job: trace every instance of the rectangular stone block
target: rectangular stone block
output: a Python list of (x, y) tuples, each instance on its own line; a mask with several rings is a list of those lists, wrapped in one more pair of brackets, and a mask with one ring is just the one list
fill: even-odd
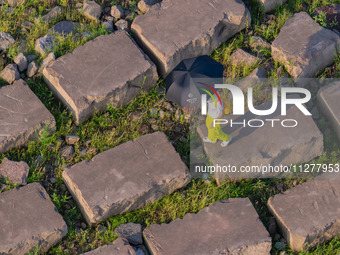
[(116, 107), (125, 105), (130, 101), (143, 89), (148, 89), (156, 84), (158, 77), (156, 67), (146, 55), (142, 51), (125, 31), (119, 31), (109, 35), (102, 35), (84, 45), (77, 48), (71, 53), (64, 55), (48, 66), (43, 71), (44, 78), (49, 87), (72, 112), (75, 120), (78, 123), (84, 122), (94, 114), (95, 110), (104, 111), (111, 104)]
[[(288, 166), (307, 162), (323, 153), (323, 136), (311, 116), (307, 116), (294, 105), (288, 105), (286, 115), (281, 115), (281, 104), (279, 99), (277, 110), (273, 113), (265, 116), (259, 116), (248, 111), (243, 115), (228, 115), (221, 117), (229, 122), (227, 125), (221, 125), (223, 132), (231, 136), (232, 140), (227, 147), (222, 147), (220, 139), (215, 143), (203, 142), (205, 151), (207, 155), (211, 160), (213, 166), (217, 166), (224, 167), (225, 171), (215, 171), (214, 176), (218, 183), (227, 177), (232, 178), (268, 178), (280, 174), (280, 172), (251, 172), (244, 171), (245, 167), (278, 166)], [(202, 139), (209, 134), (205, 123), (198, 127), (198, 132)], [(271, 109), (272, 101), (269, 101), (255, 108), (261, 110)], [(228, 166), (233, 167), (235, 172), (226, 170)]]
[(108, 245), (105, 245), (94, 250), (89, 252), (84, 253), (84, 255), (136, 255), (136, 253), (134, 249), (129, 244), (127, 240), (123, 238), (119, 237), (112, 243)]
[(146, 14), (137, 16), (132, 25), (131, 30), (136, 40), (156, 64), (161, 75), (165, 77), (181, 60), (202, 55), (209, 55), (221, 44), (243, 29), (251, 23), (250, 13), (242, 1), (232, 0), (166, 0), (161, 3), (152, 6)]
[(305, 12), (295, 13), (293, 17), (288, 19), (282, 28), (279, 34), (272, 44), (271, 49), (274, 60), (283, 63), (289, 74), (295, 78), (307, 78), (314, 77), (319, 72), (323, 71), (326, 67), (334, 62), (340, 45), (340, 37), (334, 32), (321, 26), (317, 23)]
[(305, 248), (311, 248), (319, 244), (327, 241), (340, 234), (340, 176), (339, 172), (332, 174), (324, 174), (312, 180), (297, 186), (281, 194), (276, 195), (268, 200), (268, 206), (269, 210), (274, 216), (285, 238), (293, 251), (299, 251)]
[(0, 194), (0, 220), (1, 224), (0, 233), (0, 254), (23, 255), (33, 251), (38, 246), (41, 253), (47, 252), (49, 248), (58, 243), (67, 233), (67, 226), (63, 219), (50, 199), (44, 188), (38, 183), (33, 183), (20, 188), (4, 192)]
[(169, 224), (155, 224), (146, 228), (143, 233), (145, 241), (152, 255), (164, 255), (183, 254), (187, 255), (210, 254), (252, 254), (261, 255), (270, 254), (271, 246), (271, 239), (267, 231), (260, 220), (258, 215), (248, 198), (230, 198), (232, 199), (223, 200), (216, 202), (200, 211), (196, 214), (186, 214), (183, 219), (177, 219)]
[(187, 167), (182, 161), (179, 155), (168, 140), (164, 133), (158, 132), (152, 134), (148, 134), (118, 146), (105, 152), (99, 154), (89, 161), (84, 161), (73, 166), (63, 172), (63, 178), (69, 190), (78, 204), (85, 218), (89, 224), (96, 223), (103, 221), (114, 215), (140, 208), (161, 198), (186, 185), (190, 181), (190, 177)]
[(38, 140), (39, 136), (45, 129), (49, 132), (53, 133), (55, 130), (55, 120), (51, 113), (47, 110), (43, 104), (23, 80), (18, 80), (13, 84), (0, 88), (0, 154), (8, 151), (13, 148), (16, 148), (27, 145), (29, 141)]
[(318, 93), (317, 98), (318, 104), (319, 106), (330, 122), (333, 129), (337, 135), (340, 141), (340, 86), (340, 82), (335, 82), (333, 83), (320, 89)]

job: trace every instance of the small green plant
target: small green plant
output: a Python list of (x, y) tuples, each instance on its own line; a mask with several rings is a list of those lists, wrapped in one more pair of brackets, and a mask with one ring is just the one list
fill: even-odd
[(314, 20), (320, 24), (322, 26), (326, 28), (327, 28), (327, 17), (325, 12), (321, 11), (318, 15), (314, 16)]

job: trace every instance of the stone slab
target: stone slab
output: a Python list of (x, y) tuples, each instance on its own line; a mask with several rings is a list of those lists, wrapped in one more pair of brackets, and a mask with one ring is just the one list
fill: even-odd
[(273, 10), (287, 1), (288, 0), (258, 0), (259, 3), (262, 4), (265, 12), (269, 12)]
[(33, 250), (40, 245), (41, 252), (45, 252), (51, 247), (59, 242), (67, 233), (67, 226), (62, 217), (58, 212), (55, 206), (51, 201), (44, 188), (38, 183), (33, 183), (18, 189), (14, 189), (0, 194), (0, 220), (1, 224), (0, 233), (0, 254), (23, 255)]
[(137, 41), (156, 64), (161, 75), (165, 76), (184, 59), (191, 58), (202, 55), (208, 55), (214, 51), (219, 45), (227, 40), (250, 24), (251, 20), (250, 14), (242, 1), (232, 0), (167, 0), (152, 6), (146, 14), (137, 16), (132, 24), (131, 31)]
[(267, 231), (261, 222), (258, 215), (248, 198), (234, 198), (223, 200), (216, 202), (200, 211), (196, 214), (188, 214), (182, 219), (177, 219), (169, 224), (155, 224), (148, 227), (144, 230), (143, 235), (146, 243), (152, 255), (168, 255), (179, 254), (194, 255), (217, 254), (252, 254), (261, 255), (270, 254), (271, 246), (271, 239)]
[(279, 34), (273, 42), (271, 47), (272, 55), (275, 60), (284, 64), (289, 74), (295, 78), (307, 78), (314, 77), (317, 73), (322, 71), (329, 65), (333, 63), (337, 54), (337, 50), (340, 45), (340, 37), (335, 33), (321, 26), (317, 23), (305, 12), (295, 13), (292, 18), (288, 19), (282, 28)]
[(135, 250), (131, 247), (126, 239), (118, 237), (113, 243), (112, 243), (108, 245), (105, 245), (94, 250), (89, 252), (84, 253), (84, 255), (136, 255)]
[(317, 96), (317, 101), (319, 106), (330, 122), (333, 129), (337, 135), (340, 141), (340, 86), (340, 82), (335, 82), (333, 83), (320, 89)]
[(78, 204), (85, 218), (89, 224), (96, 223), (103, 221), (114, 215), (140, 208), (161, 198), (186, 185), (190, 180), (190, 176), (186, 165), (182, 162), (180, 157), (166, 137), (164, 133), (157, 132), (152, 134), (146, 135), (118, 146), (105, 152), (99, 154), (89, 161), (84, 161), (73, 166), (63, 172), (63, 178), (69, 190)]
[[(307, 162), (323, 153), (323, 136), (311, 116), (306, 116), (294, 105), (288, 105), (286, 116), (281, 116), (281, 104), (279, 99), (277, 110), (272, 114), (265, 116), (258, 116), (248, 111), (243, 115), (226, 115), (221, 118), (229, 121), (228, 125), (221, 125), (223, 131), (232, 137), (231, 143), (226, 147), (221, 147), (221, 141), (217, 141), (215, 144), (204, 142), (204, 151), (211, 160), (213, 166), (233, 166), (237, 171), (241, 170), (241, 166), (261, 166), (265, 165), (278, 166), (288, 166), (295, 164)], [(219, 171), (214, 173), (215, 178), (218, 182), (227, 177), (232, 178), (267, 178), (272, 176), (271, 174), (236, 172), (223, 172)], [(289, 119), (297, 120), (298, 123), (296, 127), (286, 127), (282, 126), (281, 121)], [(201, 138), (206, 137), (208, 133), (206, 125), (202, 124), (197, 130)], [(270, 109), (273, 102), (269, 101), (255, 108), (259, 110)], [(258, 119), (255, 121), (251, 121), (250, 125), (255, 126), (261, 126), (260, 120), (264, 122), (262, 127), (251, 127), (247, 124), (249, 120), (253, 120)], [(287, 126), (295, 126), (294, 122), (288, 121), (283, 124)], [(231, 121), (242, 124), (235, 124), (231, 127)], [(266, 119), (269, 119), (277, 121), (266, 121)], [(244, 126), (243, 122), (247, 123)]]
[(329, 240), (340, 234), (340, 173), (325, 174), (291, 189), (283, 193), (276, 195), (268, 200), (268, 206), (269, 210), (274, 216), (285, 238), (293, 251), (298, 251), (306, 247), (311, 248), (319, 244)]
[(50, 88), (73, 113), (75, 121), (79, 123), (83, 122), (92, 116), (95, 110), (104, 111), (111, 104), (116, 107), (124, 105), (134, 98), (142, 89), (148, 89), (156, 84), (158, 78), (156, 67), (135, 43), (129, 35), (124, 31), (120, 31), (113, 34), (100, 36), (84, 45), (77, 48), (71, 53), (63, 56), (59, 58), (48, 66), (43, 71), (43, 75), (46, 82)]
[(47, 110), (43, 104), (23, 80), (18, 80), (13, 84), (0, 88), (0, 153), (6, 152), (13, 148), (16, 148), (27, 145), (29, 141), (34, 141), (38, 140), (39, 136), (45, 129), (52, 134), (55, 130), (55, 120), (51, 113)]
[(130, 244), (135, 246), (144, 244), (143, 243), (142, 232), (142, 228), (141, 224), (133, 223), (125, 223), (127, 224), (122, 224), (117, 227), (114, 232), (117, 235), (127, 239)]
[(75, 33), (78, 28), (81, 27), (81, 23), (74, 22), (68, 21), (61, 21), (54, 25), (50, 30), (52, 32), (57, 33), (61, 35), (66, 36), (71, 33)]
[(19, 185), (26, 185), (27, 183), (27, 179), (29, 172), (29, 166), (26, 162), (22, 161), (18, 162), (9, 160), (10, 159), (5, 158), (1, 161), (0, 172), (0, 177), (3, 177), (8, 178), (9, 181), (13, 183), (17, 183)]

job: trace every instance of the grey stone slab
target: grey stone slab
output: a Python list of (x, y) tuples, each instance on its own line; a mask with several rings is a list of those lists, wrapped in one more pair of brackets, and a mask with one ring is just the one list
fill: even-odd
[(230, 0), (188, 0), (184, 1), (180, 0), (166, 0), (161, 3), (153, 5), (146, 14), (137, 16), (132, 25), (131, 30), (137, 41), (150, 56), (153, 61), (157, 64), (159, 71), (162, 76), (166, 76), (181, 60), (194, 57), (201, 55), (209, 55), (221, 44), (250, 24), (251, 18), (248, 10), (245, 6), (242, 1)]
[(102, 9), (101, 6), (94, 1), (85, 1), (83, 5), (83, 14), (90, 19), (95, 20), (93, 21), (98, 21), (102, 13)]
[(127, 239), (131, 245), (135, 245), (135, 246), (144, 244), (143, 243), (142, 232), (142, 228), (141, 224), (131, 223), (125, 223), (127, 224), (122, 224), (118, 226), (115, 230), (115, 234), (117, 234), (117, 235)]
[(20, 73), (18, 72), (17, 65), (15, 64), (8, 64), (0, 73), (0, 78), (6, 81), (10, 84), (11, 84), (17, 80), (20, 79)]
[(29, 173), (29, 169), (30, 169), (27, 163), (23, 161), (17, 162), (9, 160), (5, 158), (1, 161), (0, 172), (0, 177), (3, 177), (8, 178), (9, 181), (13, 183), (17, 183), (19, 185), (26, 185), (27, 183), (27, 178)]
[(252, 66), (258, 62), (259, 60), (257, 57), (239, 48), (240, 49), (236, 49), (231, 55), (229, 59), (229, 64), (231, 65), (240, 66), (238, 65), (247, 66)]
[(50, 199), (44, 188), (38, 183), (33, 183), (18, 189), (14, 189), (0, 194), (0, 220), (1, 224), (0, 233), (0, 254), (23, 255), (33, 251), (38, 245), (41, 252), (45, 252), (51, 247), (59, 242), (67, 233), (67, 226), (63, 219)]
[[(63, 10), (64, 10), (63, 7), (59, 6), (56, 6), (54, 7), (46, 14), (42, 16), (41, 16), (42, 21), (47, 22), (49, 22), (53, 20), (58, 18), (58, 16), (62, 14)], [(39, 15), (37, 18), (36, 16), (37, 21), (40, 17)]]
[(75, 32), (81, 25), (80, 23), (68, 21), (61, 21), (56, 24), (51, 28), (51, 32), (54, 32), (65, 36), (71, 33), (75, 33)]
[[(323, 136), (311, 116), (306, 116), (294, 105), (288, 105), (286, 115), (281, 115), (281, 104), (279, 99), (277, 110), (272, 114), (265, 116), (261, 116), (255, 115), (249, 111), (245, 112), (245, 115), (226, 115), (221, 118), (226, 119), (230, 123), (221, 126), (222, 130), (233, 138), (231, 142), (227, 147), (221, 147), (221, 141), (218, 140), (215, 144), (204, 142), (204, 149), (207, 155), (211, 160), (213, 166), (233, 167), (238, 171), (245, 166), (289, 166), (293, 164), (303, 163), (307, 162), (323, 153)], [(266, 178), (277, 175), (274, 173), (254, 173), (222, 171), (215, 171), (214, 176), (218, 182), (227, 177), (232, 178)], [(285, 127), (281, 124), (283, 120), (291, 120), (292, 119), (298, 122), (297, 127)], [(201, 138), (206, 137), (208, 133), (206, 125), (204, 124), (198, 127), (198, 132)], [(259, 110), (270, 109), (273, 101), (269, 101), (255, 108)], [(283, 125), (290, 126), (294, 126), (295, 122), (289, 121), (285, 121)], [(255, 127), (250, 127), (247, 122), (252, 120), (250, 124)], [(231, 128), (231, 120), (234, 123)], [(256, 127), (263, 125), (262, 127)]]
[(148, 227), (144, 230), (143, 235), (146, 243), (152, 255), (169, 255), (178, 254), (195, 255), (218, 254), (254, 254), (259, 255), (270, 254), (271, 246), (271, 239), (267, 231), (261, 222), (253, 206), (248, 198), (235, 198), (224, 200), (216, 202), (200, 211), (196, 214), (186, 214), (183, 219), (177, 219), (169, 224), (155, 224)]
[(274, 216), (285, 238), (293, 251), (298, 251), (304, 248), (311, 248), (319, 244), (327, 241), (340, 234), (340, 172), (331, 174), (324, 174), (312, 180), (297, 186), (283, 193), (276, 195), (268, 200), (268, 206), (269, 210)]
[(114, 242), (108, 245), (105, 245), (94, 250), (89, 252), (84, 253), (84, 255), (136, 255), (135, 251), (129, 244), (127, 240), (119, 237), (119, 238), (114, 241)]
[(95, 110), (104, 111), (111, 104), (116, 107), (124, 105), (134, 98), (142, 89), (148, 89), (156, 84), (158, 78), (156, 67), (135, 43), (129, 35), (124, 31), (119, 31), (113, 34), (100, 36), (84, 45), (77, 48), (71, 53), (58, 58), (55, 62), (45, 68), (43, 71), (44, 78), (50, 88), (73, 113), (76, 122), (80, 123), (86, 120), (92, 116)]
[(56, 39), (53, 35), (49, 34), (50, 35), (44, 35), (46, 36), (37, 39), (35, 43), (35, 50), (41, 54), (43, 56), (48, 53), (52, 51), (55, 43), (56, 43)]
[(55, 122), (54, 118), (51, 114), (45, 107), (43, 104), (29, 88), (27, 84), (22, 80), (18, 80), (13, 84), (0, 88), (0, 153), (6, 152), (13, 148), (16, 148), (27, 145), (28, 142), (34, 140), (38, 140), (39, 136), (45, 128), (49, 132), (54, 132), (55, 128)]
[(265, 12), (269, 12), (273, 10), (279, 6), (285, 3), (288, 0), (258, 0), (259, 3), (262, 4)]
[(190, 176), (187, 168), (176, 151), (163, 133), (158, 132), (152, 134), (146, 135), (118, 146), (105, 152), (99, 154), (89, 161), (84, 161), (73, 166), (63, 172), (63, 179), (72, 195), (77, 202), (85, 218), (89, 224), (101, 222), (112, 216), (143, 207), (184, 186), (190, 181)]
[(331, 84), (320, 89), (317, 96), (317, 100), (318, 104), (322, 111), (327, 117), (331, 124), (333, 129), (336, 133), (340, 141), (340, 86), (340, 82), (335, 82)]
[(14, 44), (15, 40), (14, 39), (9, 33), (1, 32), (0, 33), (0, 51), (2, 51), (7, 50), (10, 46)]
[(333, 63), (337, 54), (337, 50), (340, 45), (340, 37), (335, 33), (321, 26), (317, 23), (305, 12), (295, 13), (292, 18), (288, 19), (271, 46), (272, 55), (275, 60), (284, 64), (289, 74), (295, 78), (305, 78), (314, 77), (319, 72), (324, 70), (329, 65)]

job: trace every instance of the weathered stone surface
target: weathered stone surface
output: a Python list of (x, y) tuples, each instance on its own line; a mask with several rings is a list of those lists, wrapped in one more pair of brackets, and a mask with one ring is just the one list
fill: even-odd
[(123, 30), (128, 31), (129, 29), (128, 22), (125, 20), (122, 19), (120, 20), (115, 23), (116, 28), (118, 29), (116, 30)]
[(271, 49), (273, 58), (277, 61), (283, 63), (290, 74), (291, 75), (296, 78), (303, 78), (314, 77), (316, 73), (324, 70), (329, 65), (333, 63), (337, 53), (337, 49), (340, 45), (340, 37), (335, 33), (318, 25), (306, 12), (301, 12), (295, 14), (292, 18), (288, 19), (277, 37), (272, 44)]
[[(63, 11), (63, 7), (59, 6), (57, 6), (53, 7), (46, 15), (41, 16), (42, 21), (47, 22), (49, 22), (57, 18)], [(37, 20), (40, 17), (36, 17)]]
[(28, 55), (26, 56), (28, 63), (29, 63), (37, 59), (37, 56), (35, 55)]
[(1, 224), (0, 233), (0, 254), (4, 254), (23, 255), (33, 251), (39, 245), (41, 252), (45, 252), (52, 246), (59, 242), (67, 233), (67, 226), (63, 219), (50, 199), (44, 188), (38, 183), (33, 183), (18, 189), (14, 189), (0, 194), (0, 220)]
[(317, 96), (318, 105), (329, 120), (331, 124), (333, 129), (336, 133), (340, 141), (340, 99), (339, 101), (340, 95), (340, 82), (335, 82), (333, 83), (320, 89)]
[(36, 40), (35, 45), (35, 50), (41, 54), (42, 55), (44, 55), (48, 53), (53, 50), (54, 43), (56, 42), (56, 38), (52, 35), (49, 34)]
[(80, 28), (80, 23), (68, 21), (61, 21), (54, 25), (51, 29), (52, 32), (57, 33), (61, 35), (65, 35), (65, 36), (76, 31), (79, 26)]
[(270, 49), (272, 45), (267, 42), (261, 37), (257, 36), (253, 36), (252, 38), (251, 36), (250, 42), (251, 43), (249, 43), (251, 47), (255, 49), (255, 51), (259, 52), (260, 51), (264, 49)]
[(26, 145), (30, 140), (38, 140), (39, 134), (46, 127), (48, 132), (53, 132), (55, 128), (55, 122), (54, 118), (45, 107), (42, 103), (29, 88), (27, 84), (23, 80), (19, 80), (12, 85), (5, 86), (0, 89), (0, 153), (3, 153), (11, 149)]
[(126, 224), (122, 224), (118, 226), (115, 230), (115, 234), (117, 234), (117, 235), (127, 239), (128, 240), (130, 244), (135, 246), (143, 244), (142, 232), (142, 228), (141, 224), (132, 223), (128, 223)]
[(111, 16), (116, 19), (120, 19), (124, 16), (124, 12), (123, 8), (119, 5), (115, 5), (111, 7)]
[[(264, 82), (267, 77), (267, 73), (265, 69), (261, 67), (257, 67), (259, 68), (254, 69), (249, 75), (242, 79), (237, 82), (236, 83), (235, 85), (242, 89), (244, 91), (248, 90), (246, 89), (250, 87), (256, 88), (254, 87), (259, 86), (260, 86), (264, 84)], [(230, 95), (231, 97), (231, 93), (227, 95), (229, 96)]]
[(94, 1), (85, 1), (83, 7), (83, 12), (85, 16), (95, 21), (98, 21), (102, 13), (102, 9), (101, 6)]
[(108, 31), (113, 32), (114, 30), (113, 25), (113, 21), (106, 21), (104, 22), (103, 22), (102, 26), (106, 28)]
[(54, 61), (56, 60), (55, 54), (52, 52), (48, 54), (46, 58), (44, 58), (41, 64), (41, 65), (40, 69), (42, 70)]
[(7, 50), (13, 43), (14, 45), (15, 40), (14, 39), (9, 33), (1, 32), (0, 33), (0, 51), (2, 51)]
[(27, 0), (7, 0), (7, 1), (10, 7), (11, 6), (16, 6), (17, 5), (26, 3)]
[(143, 235), (149, 249), (153, 255), (163, 255), (184, 254), (188, 255), (207, 254), (270, 254), (271, 246), (271, 238), (260, 220), (253, 206), (248, 198), (233, 198), (216, 202), (200, 211), (196, 214), (188, 214), (182, 219), (177, 219), (169, 224), (155, 224), (148, 227), (144, 230)]
[(312, 180), (297, 186), (283, 193), (276, 195), (268, 200), (268, 206), (269, 210), (274, 216), (284, 236), (291, 248), (295, 251), (308, 247), (311, 248), (332, 238), (340, 234), (340, 202), (339, 198), (340, 190), (340, 173), (324, 174)]
[(80, 137), (76, 135), (66, 135), (65, 140), (67, 144), (72, 145), (76, 143), (80, 140)]
[(229, 64), (232, 65), (239, 66), (237, 65), (242, 65), (251, 66), (257, 63), (258, 62), (258, 58), (251, 54), (239, 48), (240, 49), (236, 49), (232, 54), (229, 59)]
[(10, 84), (11, 84), (16, 80), (20, 79), (20, 74), (17, 69), (17, 65), (15, 64), (8, 64), (0, 73), (0, 78), (1, 78), (6, 81)]
[(3, 177), (8, 178), (9, 182), (16, 183), (20, 185), (26, 185), (27, 183), (27, 179), (29, 171), (29, 167), (27, 163), (23, 161), (19, 162), (12, 161), (7, 159), (8, 158), (4, 158), (1, 163), (0, 170), (0, 177)]
[(277, 7), (281, 5), (287, 1), (288, 0), (258, 0), (259, 3), (263, 5), (265, 12), (269, 12), (273, 10)]
[(53, 63), (44, 69), (43, 73), (45, 81), (61, 100), (72, 111), (77, 122), (82, 122), (91, 117), (95, 109), (103, 111), (111, 104), (118, 107), (127, 103), (132, 99), (143, 89), (148, 89), (155, 84), (158, 78), (155, 65), (149, 59), (134, 42), (125, 31), (119, 31), (113, 34), (100, 36), (84, 45), (77, 48), (71, 53), (63, 56), (59, 58)]
[(20, 72), (24, 72), (22, 71), (26, 70), (28, 63), (26, 58), (24, 54), (23, 53), (19, 53), (14, 60), (14, 61), (18, 68)]
[(138, 8), (141, 12), (145, 13), (149, 10), (151, 6), (161, 1), (159, 0), (142, 0), (138, 2)]
[[(259, 116), (247, 111), (244, 115), (240, 116), (231, 114), (221, 118), (228, 120), (228, 125), (222, 125), (221, 127), (224, 132), (230, 135), (233, 139), (227, 147), (220, 147), (221, 140), (215, 144), (204, 142), (204, 149), (214, 166), (232, 166), (239, 170), (243, 166), (250, 166), (254, 167), (267, 166), (290, 166), (288, 165), (307, 162), (323, 153), (323, 136), (314, 122), (311, 116), (306, 116), (294, 105), (288, 105), (286, 115), (281, 115), (281, 104), (279, 99), (277, 110), (272, 114), (265, 116)], [(279, 173), (249, 173), (215, 171), (214, 176), (218, 182), (226, 177), (235, 178), (267, 178)], [(292, 119), (298, 122), (297, 127), (285, 127), (281, 124), (283, 120)], [(197, 129), (201, 137), (206, 137), (208, 133), (206, 125), (202, 125)], [(272, 105), (271, 101), (256, 107), (256, 109), (261, 110), (270, 109)], [(296, 122), (285, 121), (283, 125), (290, 126), (294, 126)], [(249, 124), (255, 127), (251, 127), (247, 124), (249, 120), (253, 120), (258, 119), (254, 121)], [(231, 121), (242, 124), (235, 124), (231, 127)], [(265, 121), (275, 119), (277, 121)], [(262, 127), (256, 127), (263, 125)]]
[(103, 221), (114, 215), (140, 208), (155, 201), (172, 192), (184, 186), (191, 180), (187, 168), (163, 133), (158, 132), (149, 135), (145, 135), (97, 155), (90, 161), (84, 161), (73, 166), (63, 172), (63, 178), (69, 190), (78, 204), (85, 218), (89, 224), (96, 223)]
[(30, 62), (27, 69), (26, 75), (30, 78), (32, 77), (37, 73), (39, 68), (37, 62), (35, 61), (31, 62)]
[(114, 241), (114, 242), (108, 245), (105, 245), (94, 250), (89, 252), (84, 253), (84, 255), (136, 255), (135, 251), (134, 250), (129, 244), (127, 240), (119, 237), (119, 238)]
[(251, 20), (249, 12), (243, 2), (234, 0), (218, 0), (214, 1), (210, 0), (189, 0), (185, 1), (179, 0), (168, 0), (152, 6), (146, 14), (137, 16), (132, 25), (131, 30), (137, 41), (151, 57), (151, 58), (157, 65), (160, 73), (165, 76), (183, 59), (195, 57), (201, 55), (208, 55), (223, 42), (224, 42), (235, 34), (249, 25)]

